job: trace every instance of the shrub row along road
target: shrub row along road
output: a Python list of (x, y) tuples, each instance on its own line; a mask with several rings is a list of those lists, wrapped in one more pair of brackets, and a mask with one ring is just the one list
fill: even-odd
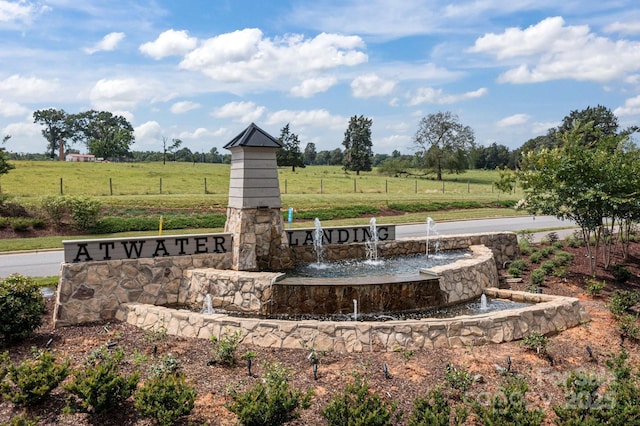
[[(552, 216), (522, 216), (516, 217), (489, 219), (479, 219), (464, 221), (443, 222), (435, 224), (435, 230), (438, 235), (448, 235), (470, 233), (480, 233), (504, 231), (514, 231), (561, 228), (575, 226), (570, 222), (559, 220)], [(13, 273), (17, 273), (27, 276), (35, 277), (54, 276), (59, 274), (60, 265), (64, 258), (62, 250), (54, 250), (50, 251), (44, 251), (20, 253), (11, 253), (0, 255), (0, 277), (5, 277)], [(396, 238), (424, 237), (426, 233), (426, 219), (424, 223), (420, 223), (401, 225), (396, 225)], [(562, 236), (574, 231), (569, 229), (562, 232), (556, 231)], [(432, 232), (431, 236), (435, 236), (433, 229)]]

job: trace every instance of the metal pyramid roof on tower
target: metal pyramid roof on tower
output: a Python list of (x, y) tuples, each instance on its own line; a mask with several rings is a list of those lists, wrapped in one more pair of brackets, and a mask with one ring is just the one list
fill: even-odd
[(253, 123), (251, 123), (248, 127), (224, 146), (224, 148), (228, 149), (236, 147), (258, 147), (281, 148), (282, 144), (277, 139), (270, 135)]

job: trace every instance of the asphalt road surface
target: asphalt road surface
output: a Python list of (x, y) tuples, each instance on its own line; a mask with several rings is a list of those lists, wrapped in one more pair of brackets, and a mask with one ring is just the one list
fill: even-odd
[[(516, 231), (568, 227), (575, 226), (570, 222), (562, 221), (550, 216), (523, 216), (516, 217), (445, 222), (432, 224), (430, 235), (447, 235), (467, 233), (479, 233), (503, 231)], [(19, 273), (26, 276), (36, 277), (60, 275), (60, 266), (64, 259), (63, 250), (45, 250), (43, 251), (0, 254), (0, 277), (5, 277), (13, 273)], [(426, 216), (423, 224), (396, 225), (396, 238), (424, 237), (427, 233)], [(557, 231), (562, 237), (573, 230)], [(550, 232), (546, 231), (539, 235)]]

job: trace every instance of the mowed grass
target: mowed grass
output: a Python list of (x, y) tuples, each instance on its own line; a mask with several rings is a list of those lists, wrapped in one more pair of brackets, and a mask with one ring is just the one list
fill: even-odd
[[(0, 178), (2, 194), (16, 197), (37, 205), (40, 197), (46, 195), (85, 195), (99, 198), (107, 206), (121, 206), (166, 209), (214, 209), (225, 208), (227, 204), (230, 166), (222, 164), (192, 163), (84, 163), (33, 161), (14, 161), (15, 169)], [(357, 175), (353, 172), (345, 173), (339, 166), (310, 166), (292, 171), (288, 168), (279, 168), (279, 182), (284, 208), (291, 207), (298, 209), (366, 204), (382, 207), (394, 202), (457, 201), (470, 201), (489, 202), (499, 199), (519, 199), (523, 194), (517, 189), (513, 194), (500, 194), (493, 184), (498, 178), (498, 172), (475, 170), (460, 174), (445, 174), (442, 182), (434, 180), (432, 176), (408, 177), (392, 177), (380, 175), (375, 170)]]

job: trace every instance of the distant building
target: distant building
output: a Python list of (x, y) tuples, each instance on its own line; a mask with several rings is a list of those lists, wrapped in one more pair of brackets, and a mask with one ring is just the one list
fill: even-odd
[(66, 161), (77, 162), (94, 162), (96, 161), (96, 157), (94, 155), (90, 154), (67, 154), (65, 158)]

